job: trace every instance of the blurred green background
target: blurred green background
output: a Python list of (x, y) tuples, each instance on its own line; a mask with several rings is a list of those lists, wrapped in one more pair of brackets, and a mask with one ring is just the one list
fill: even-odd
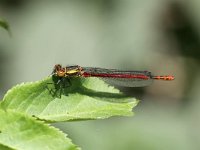
[(46, 1), (32, 0), (0, 0), (0, 16), (6, 19), (10, 23), (12, 34), (11, 39), (5, 30), (0, 29), (0, 91), (1, 99), (8, 89), (19, 83), (39, 80), (47, 76), (51, 73), (54, 64), (59, 63), (65, 65), (74, 64), (78, 64), (82, 66), (90, 66), (134, 70), (148, 70), (157, 75), (164, 75), (168, 74), (175, 75), (176, 79), (172, 82), (156, 81), (151, 86), (143, 88), (119, 88), (125, 93), (141, 100), (135, 111), (135, 117), (114, 117), (109, 119), (103, 120), (72, 122), (54, 124), (69, 135), (73, 142), (81, 147), (85, 150), (179, 150), (200, 150), (200, 142), (200, 74), (199, 68), (200, 58), (200, 1), (196, 0), (150, 0), (148, 1), (140, 0), (59, 0), (55, 1), (51, 0)]

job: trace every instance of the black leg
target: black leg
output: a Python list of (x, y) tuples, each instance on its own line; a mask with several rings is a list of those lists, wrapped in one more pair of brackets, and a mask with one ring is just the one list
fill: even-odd
[(59, 91), (59, 96), (57, 97), (61, 98), (61, 96), (63, 93), (65, 88), (66, 88), (72, 85), (72, 84), (69, 78), (65, 77), (66, 78), (62, 77), (64, 78), (55, 78), (54, 76), (53, 81), (52, 83), (46, 83), (49, 84), (53, 84), (55, 88), (55, 90), (49, 89), (47, 85), (47, 89), (49, 90), (50, 94), (52, 94), (53, 98), (54, 97), (58, 94), (58, 89)]

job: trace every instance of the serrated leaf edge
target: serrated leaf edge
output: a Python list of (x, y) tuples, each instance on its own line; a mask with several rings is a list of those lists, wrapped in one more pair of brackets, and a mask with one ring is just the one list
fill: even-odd
[(71, 139), (69, 137), (68, 139), (68, 135), (58, 128), (57, 128), (53, 126), (48, 123), (47, 124), (44, 120), (40, 120), (34, 117), (29, 116), (28, 114), (22, 113), (16, 111), (11, 109), (7, 109), (6, 111), (2, 109), (1, 109), (2, 111), (7, 112), (16, 113), (25, 117), (39, 124), (40, 125), (42, 125), (50, 129), (51, 129), (56, 132), (66, 140), (70, 142), (71, 142), (72, 145), (74, 145), (77, 150), (81, 149), (78, 147), (76, 146), (78, 145), (73, 144), (73, 143)]

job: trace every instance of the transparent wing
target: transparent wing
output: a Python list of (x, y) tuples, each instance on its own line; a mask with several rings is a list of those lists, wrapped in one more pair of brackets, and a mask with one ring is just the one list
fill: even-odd
[(113, 85), (128, 87), (142, 87), (147, 86), (151, 84), (152, 84), (153, 80), (151, 77), (151, 73), (147, 71), (127, 71), (112, 69), (96, 68), (84, 67), (83, 69), (84, 73), (83, 76), (88, 77), (96, 77), (100, 78), (106, 82)]
[(122, 78), (101, 78), (101, 79), (110, 84), (113, 85), (121, 86), (126, 87), (142, 87), (151, 85), (153, 81), (153, 79), (143, 80), (128, 79)]

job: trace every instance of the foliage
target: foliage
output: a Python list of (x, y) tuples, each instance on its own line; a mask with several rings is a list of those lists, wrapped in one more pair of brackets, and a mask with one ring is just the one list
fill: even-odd
[(9, 35), (11, 35), (10, 27), (6, 20), (2, 19), (0, 19), (0, 27), (1, 27), (8, 31)]
[(132, 108), (137, 105), (138, 101), (135, 99), (125, 96), (113, 87), (108, 85), (103, 81), (97, 78), (92, 78), (88, 79), (82, 78), (70, 78), (71, 86), (63, 88), (59, 85), (55, 84), (57, 81), (52, 80), (52, 76), (40, 81), (28, 83), (23, 83), (14, 87), (8, 91), (0, 105), (0, 125), (1, 123), (0, 132), (0, 146), (5, 147), (8, 149), (31, 149), (32, 145), (38, 145), (37, 149), (55, 149), (54, 145), (61, 145), (55, 148), (59, 150), (66, 149), (79, 149), (69, 141), (71, 139), (66, 138), (63, 133), (45, 123), (51, 122), (55, 122), (77, 120), (104, 119), (113, 116), (128, 116), (132, 115)]

